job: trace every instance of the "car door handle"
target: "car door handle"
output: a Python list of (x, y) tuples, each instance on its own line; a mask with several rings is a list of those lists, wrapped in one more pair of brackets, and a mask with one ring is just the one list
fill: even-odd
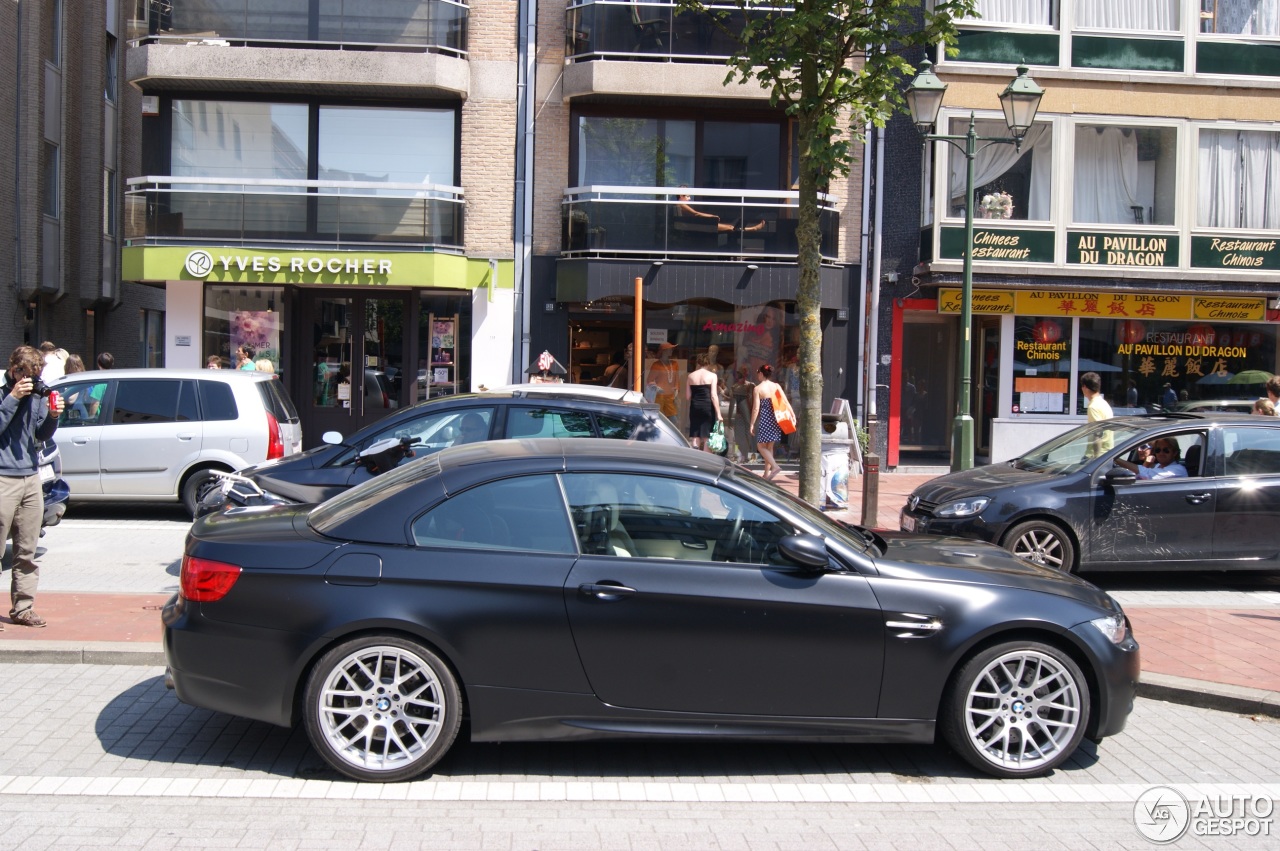
[(90, 438), (86, 437), (77, 436), (72, 438), (72, 443), (75, 445), (86, 445), (90, 442)]
[(184, 441), (189, 441), (195, 438), (195, 433), (178, 433), (177, 436), (178, 439)]
[(605, 581), (600, 583), (581, 584), (578, 589), (583, 595), (606, 601), (619, 600), (636, 594), (636, 590), (615, 582)]
[(1204, 493), (1188, 494), (1184, 497), (1189, 504), (1198, 505), (1208, 502), (1212, 495), (1209, 491)]

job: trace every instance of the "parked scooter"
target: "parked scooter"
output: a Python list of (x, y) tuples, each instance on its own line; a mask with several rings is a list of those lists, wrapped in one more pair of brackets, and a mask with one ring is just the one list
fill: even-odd
[[(297, 504), (298, 500), (285, 495), (265, 490), (252, 479), (238, 474), (219, 471), (209, 471), (223, 481), (205, 491), (199, 503), (196, 517), (237, 507)], [(362, 450), (357, 457), (355, 464), (366, 469), (370, 474), (375, 476), (395, 468), (403, 461), (414, 456), (412, 446), (421, 441), (415, 437), (404, 437), (379, 440)]]

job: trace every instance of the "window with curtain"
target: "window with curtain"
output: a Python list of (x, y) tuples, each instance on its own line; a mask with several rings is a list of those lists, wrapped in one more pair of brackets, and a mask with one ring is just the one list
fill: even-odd
[(1280, 226), (1280, 133), (1264, 131), (1201, 129), (1199, 136), (1197, 211), (1197, 226), (1243, 229), (1274, 229)]
[(1224, 34), (1267, 36), (1280, 36), (1280, 0), (1212, 0), (1212, 9), (1207, 17), (1202, 15), (1202, 32)]
[(1172, 128), (1139, 128), (1124, 126), (1078, 125), (1075, 134), (1073, 206), (1073, 221), (1077, 223), (1104, 224), (1173, 224), (1177, 182), (1176, 157), (1176, 130)]
[(1180, 0), (1077, 0), (1075, 26), (1082, 28), (1133, 31), (1175, 32), (1180, 29), (1179, 16)]
[(976, 0), (975, 9), (977, 15), (965, 21), (980, 21), (981, 23), (1056, 27), (1056, 3), (1052, 0)]
[[(1049, 123), (1037, 122), (1027, 133), (1020, 147), (1009, 144), (979, 142), (974, 162), (975, 217), (1046, 221), (1050, 218), (1052, 194), (1052, 129)], [(949, 160), (948, 192), (950, 216), (964, 216), (966, 181), (966, 157), (952, 146), (947, 145)], [(1008, 127), (1002, 119), (976, 119), (975, 128), (978, 135), (996, 138), (1009, 137)], [(968, 118), (952, 118), (949, 134), (962, 135), (968, 131)], [(1000, 198), (1008, 195), (1007, 202)]]

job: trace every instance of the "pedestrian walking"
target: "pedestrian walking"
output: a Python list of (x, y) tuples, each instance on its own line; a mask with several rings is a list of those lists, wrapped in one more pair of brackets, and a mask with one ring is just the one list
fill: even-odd
[(686, 384), (686, 397), (689, 403), (689, 434), (693, 448), (710, 451), (707, 445), (714, 423), (723, 423), (717, 374), (709, 368), (711, 363), (709, 354), (704, 352), (695, 355), (695, 362), (698, 368), (688, 376)]
[(18, 346), (11, 354), (6, 375), (8, 385), (0, 390), (0, 542), (13, 536), (10, 621), (15, 624), (31, 627), (44, 627), (47, 623), (33, 609), (39, 571), (35, 557), (43, 516), (43, 496), (39, 473), (39, 444), (53, 437), (63, 405), (60, 397), (51, 411), (48, 395), (35, 393), (35, 382), (46, 364), (39, 350), (29, 346)]
[(781, 387), (772, 380), (773, 368), (768, 364), (763, 364), (758, 367), (756, 385), (752, 400), (751, 428), (755, 436), (758, 450), (766, 466), (763, 476), (766, 480), (771, 480), (783, 471), (774, 458), (774, 448), (783, 436), (775, 411), (775, 400), (780, 400), (784, 408), (794, 421), (794, 412)]

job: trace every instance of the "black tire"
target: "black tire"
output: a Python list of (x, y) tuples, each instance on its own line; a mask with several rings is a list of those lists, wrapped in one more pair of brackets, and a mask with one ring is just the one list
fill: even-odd
[(181, 499), (186, 510), (193, 519), (197, 516), (198, 509), (201, 499), (208, 488), (219, 485), (221, 480), (207, 469), (197, 471), (191, 474), (183, 484), (181, 494)]
[[(313, 747), (328, 764), (341, 773), (358, 781), (393, 782), (408, 780), (425, 773), (445, 755), (457, 737), (461, 720), (461, 695), (456, 681), (447, 665), (433, 652), (410, 640), (396, 636), (369, 635), (342, 644), (322, 655), (308, 678), (304, 698), (304, 724)], [(372, 669), (380, 674), (376, 682), (367, 675)]]
[(1068, 573), (1076, 571), (1076, 555), (1072, 540), (1065, 530), (1057, 524), (1046, 520), (1031, 520), (1016, 525), (1007, 533), (1003, 546), (1015, 555), (1030, 563), (1050, 567)]
[(954, 676), (943, 699), (940, 727), (945, 740), (964, 760), (984, 773), (1006, 778), (1024, 778), (1046, 774), (1069, 758), (1079, 745), (1089, 721), (1090, 695), (1085, 677), (1074, 661), (1062, 650), (1043, 643), (1023, 640), (1004, 643), (984, 650), (967, 661)]

